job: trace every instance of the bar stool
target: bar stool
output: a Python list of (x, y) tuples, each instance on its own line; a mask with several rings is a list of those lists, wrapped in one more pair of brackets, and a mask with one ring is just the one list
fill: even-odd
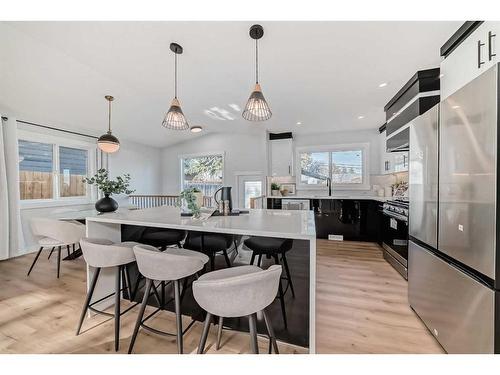
[(235, 242), (234, 236), (225, 234), (189, 231), (183, 246), (186, 249), (202, 252), (208, 255), (210, 259), (210, 265), (212, 272), (215, 268), (215, 257), (220, 251), (223, 254), (227, 267), (231, 267), (232, 265), (227, 252)]
[(36, 238), (40, 247), (36, 256), (27, 274), (29, 276), (37, 261), (41, 253), (44, 248), (51, 248), (50, 256), (56, 247), (58, 252), (57, 267), (57, 279), (60, 275), (61, 253), (62, 246), (66, 246), (69, 257), (70, 246), (73, 246), (80, 241), (85, 235), (85, 225), (72, 221), (65, 221), (53, 219), (41, 218), (35, 218), (30, 221), (32, 232)]
[[(138, 304), (138, 303), (133, 304), (122, 312), (120, 308), (121, 292), (126, 289), (130, 300), (133, 293), (126, 268), (128, 264), (135, 262), (135, 256), (132, 248), (139, 243), (133, 242), (114, 243), (106, 239), (98, 239), (84, 238), (80, 241), (84, 259), (88, 265), (95, 268), (94, 274), (92, 278), (81, 314), (76, 334), (78, 337), (87, 311), (90, 310), (95, 313), (114, 317), (115, 343), (115, 351), (119, 350), (120, 317)], [(101, 269), (111, 267), (116, 269), (115, 278), (115, 291), (112, 293), (98, 300), (91, 303), (91, 301)], [(94, 305), (114, 295), (115, 296), (114, 305), (114, 314), (95, 309)], [(125, 288), (121, 288), (122, 278), (125, 278)]]
[(173, 282), (174, 290), (174, 300), (176, 319), (176, 332), (178, 353), (183, 354), (183, 334), (190, 328), (194, 321), (183, 332), (181, 309), (180, 281), (194, 275), (203, 268), (208, 261), (208, 256), (198, 252), (181, 249), (170, 248), (165, 252), (159, 252), (156, 248), (146, 245), (138, 245), (133, 247), (139, 271), (146, 280), (145, 292), (131, 340), (128, 353), (132, 353), (133, 348), (140, 327), (157, 334), (168, 336), (172, 336), (173, 334), (155, 329), (144, 323), (164, 307), (162, 306), (152, 313), (143, 319), (152, 286), (154, 281), (167, 282)]
[(218, 343), (222, 330), (222, 319), (228, 317), (239, 317), (248, 316), (251, 339), (251, 349), (254, 354), (258, 354), (257, 335), (257, 312), (262, 314), (268, 331), (270, 342), (274, 348), (275, 354), (279, 353), (273, 329), (265, 310), (276, 298), (282, 270), (280, 265), (273, 265), (265, 271), (256, 266), (248, 265), (219, 270), (204, 274), (197, 280), (193, 282), (193, 294), (196, 301), (207, 313), (198, 349), (198, 354), (203, 354), (211, 322), (214, 315), (220, 317), (219, 324)]
[(169, 246), (176, 245), (180, 248), (182, 242), (186, 236), (186, 232), (182, 230), (169, 229), (157, 228), (146, 228), (142, 234), (140, 239), (138, 242), (160, 248), (161, 251), (165, 250)]
[[(286, 253), (293, 247), (293, 240), (289, 239), (266, 237), (261, 237), (255, 236), (249, 238), (244, 241), (244, 245), (252, 251), (251, 264), (253, 265), (256, 257), (258, 254), (258, 260), (257, 264), (260, 268), (262, 260), (262, 256), (265, 255), (268, 259), (273, 258), (276, 265), (281, 265), (282, 262), (287, 276), (284, 278), (287, 282), (287, 288), (283, 291), (280, 278), (278, 297), (280, 301), (282, 313), (285, 329), (287, 329), (287, 319), (284, 298), (286, 292), (290, 289), (293, 297), (295, 297), (295, 293), (289, 268), (286, 257)], [(281, 262), (279, 257), (281, 254)]]

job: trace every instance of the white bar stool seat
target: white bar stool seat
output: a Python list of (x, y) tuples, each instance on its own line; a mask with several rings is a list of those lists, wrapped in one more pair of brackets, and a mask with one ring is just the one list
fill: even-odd
[[(153, 333), (170, 336), (172, 334), (151, 328), (145, 324), (145, 321), (162, 309), (162, 306), (143, 320), (143, 317), (154, 281), (159, 281), (164, 284), (166, 282), (173, 282), (174, 288), (174, 299), (176, 319), (178, 353), (183, 354), (183, 334), (181, 309), (180, 280), (185, 279), (198, 273), (209, 260), (208, 256), (197, 252), (183, 249), (168, 248), (163, 252), (158, 251), (156, 248), (148, 245), (138, 245), (133, 247), (139, 271), (146, 280), (146, 285), (145, 292), (132, 337), (129, 348), (129, 353), (132, 352), (140, 326)], [(187, 329), (191, 327), (192, 323)]]
[(217, 343), (217, 348), (219, 347), (224, 317), (239, 317), (248, 316), (251, 339), (251, 348), (253, 353), (258, 353), (257, 338), (257, 313), (262, 313), (270, 339), (270, 349), (273, 345), (276, 354), (278, 350), (275, 337), (269, 318), (264, 310), (275, 300), (282, 270), (280, 265), (273, 265), (265, 271), (256, 266), (249, 265), (224, 269), (207, 273), (203, 275), (193, 283), (193, 294), (196, 301), (207, 313), (198, 350), (199, 354), (203, 353), (211, 322), (213, 316), (219, 316), (219, 329)]
[(43, 249), (48, 248), (52, 248), (51, 253), (57, 246), (58, 250), (57, 271), (57, 279), (60, 275), (61, 253), (62, 246), (66, 246), (69, 254), (69, 246), (77, 244), (85, 235), (85, 225), (74, 221), (66, 221), (44, 218), (33, 218), (30, 222), (31, 229), (40, 247), (30, 268), (27, 274), (29, 276), (35, 265)]
[[(126, 289), (130, 300), (132, 301), (136, 291), (132, 290), (127, 266), (135, 261), (135, 257), (133, 247), (139, 243), (133, 242), (114, 243), (106, 239), (100, 239), (82, 238), (81, 245), (83, 256), (88, 265), (95, 268), (94, 274), (91, 282), (81, 314), (76, 334), (79, 335), (87, 311), (90, 310), (96, 313), (114, 317), (115, 339), (115, 351), (118, 351), (119, 347), (120, 319), (121, 316), (137, 305), (137, 303), (132, 305), (123, 311), (120, 310), (121, 292)], [(115, 291), (111, 294), (91, 303), (93, 293), (101, 270), (103, 268), (116, 268), (115, 279)], [(107, 298), (111, 297), (114, 293), (115, 298), (114, 305), (114, 314), (98, 310), (92, 306)], [(122, 288), (122, 279), (124, 279), (126, 286)]]

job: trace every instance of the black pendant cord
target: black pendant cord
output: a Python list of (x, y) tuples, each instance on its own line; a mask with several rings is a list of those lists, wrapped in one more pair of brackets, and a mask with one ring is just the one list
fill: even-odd
[(109, 99), (108, 104), (108, 134), (111, 134), (111, 102)]
[(256, 84), (258, 84), (258, 39), (255, 39), (256, 43)]
[(176, 100), (177, 98), (177, 53), (174, 53), (174, 88), (174, 96)]

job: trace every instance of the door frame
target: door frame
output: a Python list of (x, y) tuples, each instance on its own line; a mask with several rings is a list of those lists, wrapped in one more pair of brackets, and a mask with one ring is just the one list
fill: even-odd
[(242, 194), (244, 195), (244, 193), (241, 188), (241, 179), (247, 177), (260, 177), (255, 180), (260, 180), (262, 184), (262, 192), (264, 196), (265, 194), (265, 174), (261, 171), (238, 171), (233, 174), (235, 174), (236, 186), (236, 197), (237, 207), (241, 209), (244, 209), (244, 207), (239, 207), (241, 202)]

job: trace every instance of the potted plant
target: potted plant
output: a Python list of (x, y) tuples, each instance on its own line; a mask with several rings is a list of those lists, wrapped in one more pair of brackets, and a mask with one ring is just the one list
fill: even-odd
[[(195, 188), (189, 188), (184, 190), (180, 192), (179, 198), (176, 205), (179, 207), (183, 205), (183, 200), (186, 204), (188, 210), (194, 215), (192, 216), (196, 218), (200, 216), (200, 207), (201, 207), (198, 203), (197, 194), (202, 194), (199, 190)], [(202, 198), (203, 200), (203, 195)]]
[(197, 188), (192, 188), (193, 193), (196, 198), (196, 200), (198, 207), (203, 207), (204, 202), (203, 199), (203, 193)]
[(272, 182), (271, 185), (271, 195), (274, 196), (279, 196), (280, 194), (280, 185), (278, 183)]
[(94, 176), (90, 178), (85, 178), (85, 182), (90, 185), (96, 185), (99, 191), (103, 192), (104, 197), (98, 200), (95, 205), (96, 210), (100, 212), (112, 212), (118, 210), (118, 203), (109, 195), (124, 193), (128, 195), (134, 192), (136, 190), (130, 190), (129, 187), (131, 178), (129, 174), (124, 174), (118, 177), (114, 180), (109, 179), (109, 175), (106, 169), (103, 168), (98, 170)]

